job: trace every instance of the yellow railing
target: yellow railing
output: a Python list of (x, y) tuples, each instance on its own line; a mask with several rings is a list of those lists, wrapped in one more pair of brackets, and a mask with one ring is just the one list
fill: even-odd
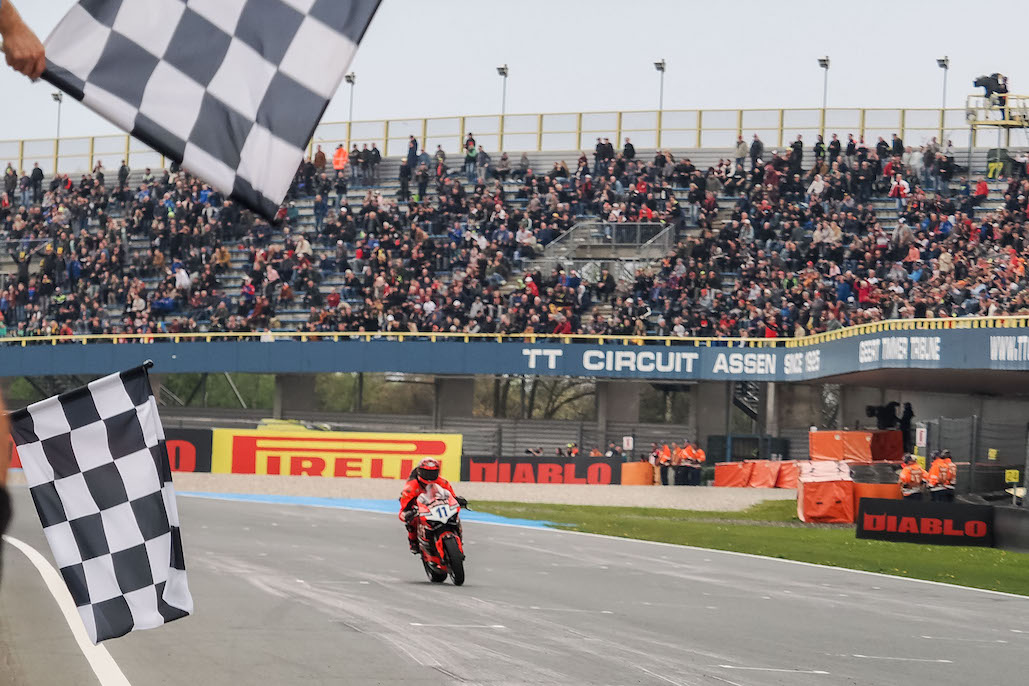
[(240, 332), (127, 334), (10, 337), (0, 338), (0, 347), (70, 344), (151, 344), (163, 342), (182, 343), (188, 342), (249, 341), (259, 342), (264, 338), (279, 340), (344, 342), (349, 341), (391, 341), (420, 340), (434, 342), (454, 341), (468, 343), (476, 342), (559, 343), (649, 345), (740, 348), (805, 347), (864, 335), (905, 331), (939, 331), (963, 329), (1029, 328), (1029, 315), (1019, 316), (889, 320), (841, 328), (835, 331), (794, 338), (734, 338), (643, 336), (574, 334), (564, 335), (537, 333), (500, 334), (409, 332), (331, 332), (317, 333), (295, 332)]
[[(410, 135), (431, 154), (439, 144), (449, 154), (461, 150), (468, 132), (489, 151), (593, 151), (597, 137), (608, 137), (619, 150), (624, 138), (630, 136), (637, 148), (695, 149), (700, 148), (731, 148), (741, 134), (749, 143), (752, 133), (758, 133), (768, 149), (786, 146), (799, 134), (804, 136), (806, 153), (818, 134), (838, 133), (843, 141), (848, 133), (864, 137), (871, 147), (881, 135), (888, 141), (894, 132), (911, 145), (919, 145), (935, 135), (940, 141), (950, 137), (958, 148), (968, 144), (968, 128), (964, 109), (916, 108), (803, 108), (769, 109), (721, 109), (570, 112), (395, 119), (321, 123), (309, 146), (312, 154), (318, 144), (324, 146), (328, 156), (337, 144), (376, 144), (384, 156), (405, 156)], [(134, 169), (163, 167), (166, 159), (125, 134), (104, 136), (52, 139), (0, 140), (0, 166), (12, 163), (21, 171), (38, 161), (46, 174), (57, 170), (70, 173), (91, 170), (98, 161), (103, 161), (108, 174), (115, 174), (123, 158)]]

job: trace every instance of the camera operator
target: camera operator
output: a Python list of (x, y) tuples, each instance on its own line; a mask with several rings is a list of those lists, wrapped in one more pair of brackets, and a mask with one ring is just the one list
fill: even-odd
[[(1002, 119), (1006, 119), (1006, 94), (1009, 92), (1008, 87), (1008, 77), (1000, 73), (994, 73), (987, 76), (986, 75), (978, 77), (974, 82), (974, 87), (982, 87), (984, 90), (984, 96), (997, 104), (1001, 108)], [(993, 95), (997, 96), (994, 101)]]

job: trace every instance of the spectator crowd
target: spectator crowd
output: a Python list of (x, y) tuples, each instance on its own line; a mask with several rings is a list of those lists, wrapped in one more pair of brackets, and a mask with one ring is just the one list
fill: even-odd
[[(592, 154), (539, 171), (524, 153), (515, 164), (502, 152), (495, 161), (470, 133), (456, 161), (439, 148), (430, 157), (411, 136), (395, 195), (380, 184), (382, 156), (375, 146), (338, 147), (330, 157), (321, 149), (302, 163), (274, 224), (265, 223), (179, 168), (133, 175), (124, 163), (111, 175), (99, 162), (89, 175), (45, 177), (38, 165), (26, 173), (7, 165), (0, 190), (0, 232), (12, 262), (0, 285), (0, 335), (232, 332), (298, 329), (305, 332), (443, 332), (752, 337), (797, 336), (883, 319), (1011, 314), (1029, 312), (1026, 232), (1028, 187), (1024, 157), (999, 192), (1000, 207), (983, 207), (991, 187), (960, 169), (949, 145), (906, 146), (897, 136), (868, 145), (860, 138), (817, 140), (809, 151), (800, 137), (785, 151), (767, 150), (758, 137), (738, 141), (733, 156), (703, 170), (665, 150), (644, 161), (627, 138), (620, 152), (609, 139), (599, 139)], [(533, 260), (584, 216), (610, 223), (647, 222), (672, 226), (676, 245), (659, 263), (628, 276), (604, 270), (586, 275), (573, 268), (540, 269)], [(898, 217), (881, 221), (872, 198), (889, 198)], [(349, 191), (358, 187), (364, 198), (352, 203)], [(313, 224), (300, 214), (302, 206), (313, 211)]]

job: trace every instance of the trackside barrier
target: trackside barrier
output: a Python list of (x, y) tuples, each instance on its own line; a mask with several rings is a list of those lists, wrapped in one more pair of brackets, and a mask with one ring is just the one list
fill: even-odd
[[(70, 375), (112, 372), (122, 368), (127, 355), (152, 359), (161, 373), (259, 373), (386, 372), (468, 376), (505, 374), (589, 378), (692, 381), (796, 382), (882, 369), (1029, 371), (1029, 317), (885, 321), (797, 339), (740, 339), (521, 334), (343, 333), (308, 334), (295, 332), (116, 335), (0, 338), (0, 376)], [(145, 353), (125, 349), (125, 344), (146, 345)]]
[[(406, 479), (422, 457), (434, 457), (441, 462), (441, 475), (451, 481), (459, 481), (462, 461), (462, 435), (455, 434), (372, 433), (289, 430), (166, 429), (166, 443), (172, 470), (180, 472), (231, 474), (289, 475), (323, 477)], [(12, 456), (12, 467), (21, 467), (16, 448)]]

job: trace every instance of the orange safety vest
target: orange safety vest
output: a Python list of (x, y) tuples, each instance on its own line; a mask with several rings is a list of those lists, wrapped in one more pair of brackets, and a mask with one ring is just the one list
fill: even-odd
[(938, 486), (946, 488), (953, 488), (956, 481), (957, 473), (956, 465), (948, 458), (937, 458), (931, 466), (929, 473), (929, 484), (934, 487)]
[(661, 448), (659, 455), (659, 464), (666, 465), (670, 463), (672, 458), (671, 451), (670, 447), (665, 443)]
[(957, 480), (957, 468), (950, 458), (945, 458), (946, 468), (948, 477), (946, 483), (949, 488), (954, 488)]
[(333, 166), (334, 170), (339, 171), (343, 170), (346, 165), (348, 158), (348, 153), (344, 147), (338, 147), (333, 156)]
[(919, 490), (925, 478), (925, 471), (916, 463), (903, 468), (901, 472), (899, 481), (903, 491), (910, 493)]
[(703, 464), (706, 460), (706, 454), (703, 449), (698, 447), (694, 453), (694, 459), (698, 462)]
[(687, 448), (681, 448), (676, 451), (675, 460), (676, 464), (681, 465), (687, 463), (690, 458), (689, 452)]

